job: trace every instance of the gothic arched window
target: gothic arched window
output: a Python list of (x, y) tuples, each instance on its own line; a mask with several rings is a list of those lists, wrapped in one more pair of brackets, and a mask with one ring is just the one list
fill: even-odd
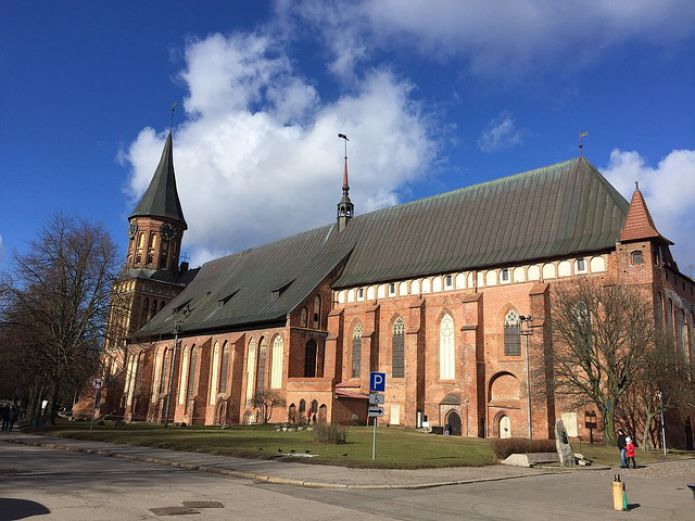
[(404, 377), (404, 367), (405, 363), (404, 356), (404, 323), (403, 319), (399, 317), (394, 323), (392, 333), (392, 376), (396, 378), (400, 378)]
[(300, 327), (306, 328), (307, 327), (308, 313), (307, 308), (305, 307), (301, 309), (300, 322)]
[(280, 388), (282, 384), (283, 367), (284, 347), (284, 343), (281, 335), (277, 335), (273, 341), (272, 354), (271, 377), (271, 388)]
[(440, 379), (451, 380), (455, 378), (455, 360), (454, 337), (454, 323), (453, 318), (447, 314), (441, 319), (440, 330), (440, 348), (439, 352), (440, 372)]
[(225, 341), (222, 351), (222, 354), (220, 366), (218, 393), (226, 393), (227, 389), (228, 368), (229, 362), (229, 343)]
[(197, 364), (199, 355), (199, 347), (193, 346), (190, 352), (187, 389), (187, 401), (191, 400), (196, 396), (195, 387), (195, 381), (197, 368)]
[(504, 354), (507, 356), (519, 356), (521, 352), (520, 325), (519, 314), (513, 309), (506, 314), (504, 322)]
[(166, 385), (170, 355), (170, 350), (167, 348), (165, 348), (163, 353), (161, 370), (160, 379), (160, 384), (159, 393), (163, 393), (165, 391)]
[(313, 317), (313, 325), (314, 329), (320, 329), (320, 321), (321, 305), (321, 301), (320, 296), (317, 295), (314, 300)]
[(363, 326), (359, 323), (353, 328), (352, 345), (352, 369), (351, 376), (354, 378), (359, 378), (361, 370), (361, 360), (362, 340)]
[(259, 393), (264, 391), (265, 387), (265, 376), (267, 348), (267, 341), (265, 337), (261, 337), (259, 350), (258, 361), (258, 371), (256, 379), (256, 392)]
[(249, 343), (247, 355), (247, 363), (246, 370), (247, 374), (246, 395), (247, 406), (251, 404), (253, 396), (255, 374), (256, 362), (256, 341), (252, 338)]

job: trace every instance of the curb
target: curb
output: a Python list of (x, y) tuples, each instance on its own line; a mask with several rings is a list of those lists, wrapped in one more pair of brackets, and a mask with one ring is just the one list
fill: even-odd
[(149, 463), (177, 468), (184, 470), (219, 474), (251, 480), (257, 483), (267, 483), (281, 485), (289, 485), (317, 489), (370, 490), (388, 490), (399, 489), (410, 490), (469, 484), (518, 479), (537, 476), (559, 474), (567, 471), (561, 470), (546, 471), (510, 476), (420, 483), (412, 484), (379, 484), (367, 485), (308, 481), (277, 476), (272, 476), (220, 467), (203, 466), (154, 457), (143, 457), (106, 450), (85, 448), (72, 445), (13, 438), (0, 440), (7, 443), (48, 448), (62, 451), (89, 454), (107, 457), (115, 457), (121, 459), (143, 461)]

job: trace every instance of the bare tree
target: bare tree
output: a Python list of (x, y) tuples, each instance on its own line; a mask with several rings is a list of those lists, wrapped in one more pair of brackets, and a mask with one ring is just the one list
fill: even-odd
[(281, 398), (280, 394), (276, 391), (268, 389), (256, 392), (253, 397), (253, 405), (261, 409), (263, 416), (263, 424), (267, 423), (271, 419), (274, 408), (285, 405), (285, 400)]
[[(645, 353), (638, 376), (632, 383), (625, 402), (618, 407), (620, 419), (625, 423), (630, 424), (633, 432), (641, 431), (642, 436), (641, 443), (645, 451), (650, 445), (657, 446), (651, 440), (659, 440), (656, 421), (662, 405), (665, 412), (676, 411), (687, 414), (695, 404), (695, 383), (692, 379), (688, 363), (685, 356), (677, 347), (672, 334), (666, 328), (656, 331), (656, 340), (653, 349)], [(661, 404), (657, 393), (661, 393)]]
[[(24, 381), (30, 409), (43, 400), (48, 400), (49, 421), (53, 422), (58, 403), (82, 384), (98, 367), (101, 348), (105, 338), (112, 284), (117, 274), (116, 247), (108, 234), (101, 226), (59, 215), (51, 219), (37, 239), (30, 244), (27, 253), (14, 256), (14, 270), (0, 286), (3, 295), (0, 327), (9, 341), (0, 346), (0, 358), (11, 357), (13, 362), (0, 368), (0, 380), (11, 378), (14, 371), (21, 370), (33, 374), (32, 383)], [(7, 351), (20, 347), (14, 356)]]
[(643, 370), (646, 353), (653, 351), (655, 342), (655, 331), (651, 301), (645, 293), (640, 290), (629, 286), (606, 284), (598, 280), (587, 279), (558, 288), (552, 297), (553, 357), (553, 384), (557, 398), (575, 406), (580, 406), (592, 403), (602, 414), (606, 442), (615, 442), (615, 421), (618, 406)]

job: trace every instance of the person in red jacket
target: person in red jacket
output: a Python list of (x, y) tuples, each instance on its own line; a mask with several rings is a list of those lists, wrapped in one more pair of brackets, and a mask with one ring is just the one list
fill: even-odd
[(626, 450), (627, 468), (630, 468), (630, 464), (632, 462), (633, 468), (637, 468), (635, 460), (635, 446), (630, 436), (626, 436), (626, 443), (625, 448)]

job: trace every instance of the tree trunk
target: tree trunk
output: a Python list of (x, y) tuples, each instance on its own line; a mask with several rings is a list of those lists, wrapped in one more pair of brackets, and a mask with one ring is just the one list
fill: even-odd
[(655, 413), (651, 413), (648, 411), (646, 411), (645, 416), (645, 421), (643, 434), (641, 444), (642, 442), (642, 450), (646, 452), (647, 451), (650, 440), (649, 440), (652, 422), (655, 416)]
[(615, 445), (617, 441), (615, 435), (615, 420), (614, 409), (612, 406), (609, 410), (604, 411), (604, 427), (605, 441), (607, 446)]

